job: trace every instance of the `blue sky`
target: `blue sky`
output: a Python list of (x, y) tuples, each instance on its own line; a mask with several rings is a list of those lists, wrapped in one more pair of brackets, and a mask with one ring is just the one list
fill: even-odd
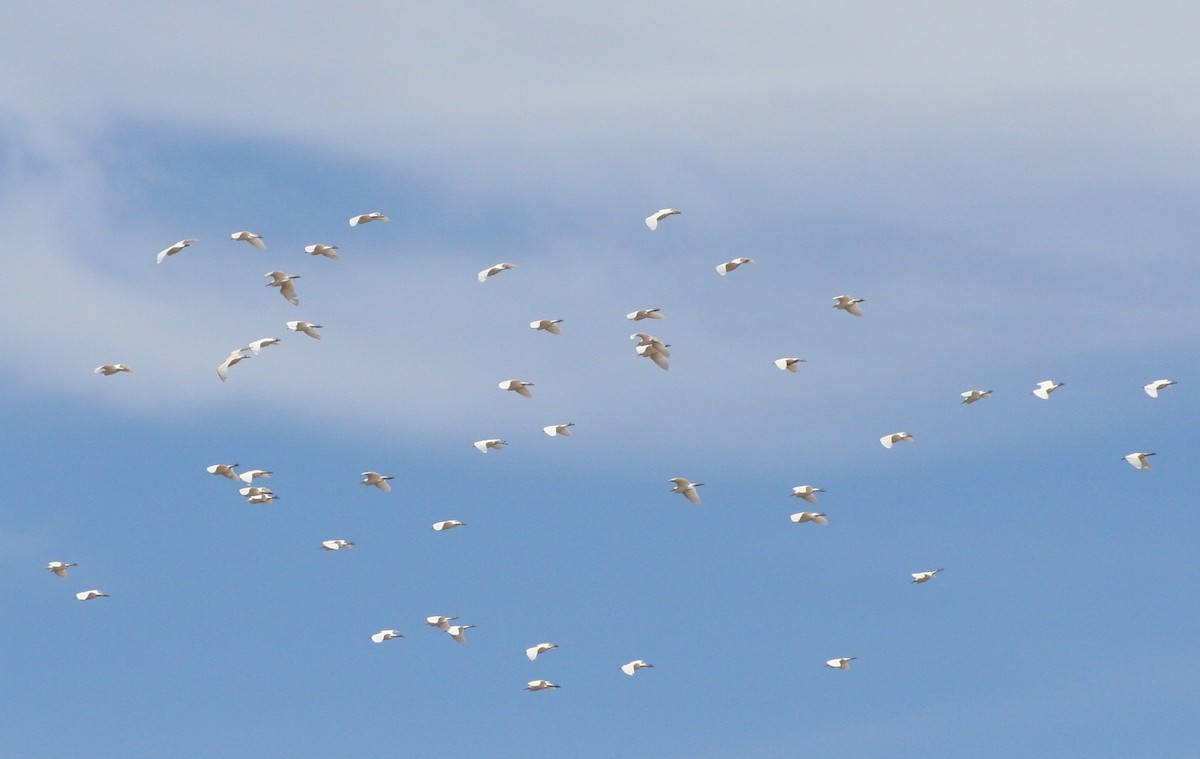
[[(1186, 5), (1050, 7), (1029, 3), (610, 5), (607, 10), (349, 5), (337, 9), (214, 2), (191, 10), (123, 3), (102, 10), (20, 11), (0, 32), (7, 86), (0, 93), (0, 296), (4, 456), (0, 565), (5, 581), (1, 723), (12, 756), (303, 756), (841, 757), (1176, 756), (1192, 752), (1200, 631), (1189, 578), (1196, 575), (1195, 359), (1197, 9)], [(271, 470), (278, 503), (252, 507), (204, 468), (218, 461)], [(817, 484), (829, 526), (791, 524), (792, 486)], [(668, 373), (635, 355), (629, 333), (648, 330), (673, 346)], [(284, 339), (216, 380), (214, 368), (233, 347), (264, 336)], [(299, 274), (297, 308), (263, 285), (272, 268)], [(463, 646), (423, 624), (434, 613), (475, 625)], [(668, 491), (675, 476), (705, 482), (698, 507)], [(830, 308), (841, 292), (866, 299), (861, 320)], [(366, 469), (394, 475), (392, 494), (357, 484)], [(1120, 459), (1132, 451), (1157, 451), (1152, 472), (1137, 472)], [(325, 325), (320, 343), (283, 328), (293, 318)], [(513, 376), (536, 383), (528, 401), (496, 388)], [(186, 236), (201, 241), (156, 267), (155, 253)], [(641, 219), (668, 205), (684, 211), (649, 233)], [(348, 217), (376, 209), (392, 222), (349, 228)], [(475, 273), (503, 260), (520, 266), (480, 285)], [(1160, 376), (1180, 382), (1153, 401), (1140, 388)], [(338, 262), (303, 254), (316, 241), (340, 246)], [(1045, 378), (1067, 383), (1047, 402), (1029, 394)], [(917, 439), (888, 452), (877, 438), (901, 429)], [(266, 252), (228, 238), (244, 228), (264, 235)], [(712, 267), (741, 255), (757, 261), (721, 278)], [(668, 318), (634, 325), (624, 314), (653, 306)], [(52, 559), (79, 563), (66, 581), (42, 569)], [(494, 436), (511, 444), (484, 457), (470, 443)], [(130, 363), (134, 374), (94, 377), (95, 365)], [(808, 359), (796, 376), (771, 365), (781, 355)], [(563, 319), (561, 337), (527, 328), (542, 318)], [(531, 664), (522, 652), (541, 640), (560, 644)], [(993, 398), (962, 407), (959, 392), (992, 388)], [(629, 679), (618, 666), (639, 657), (656, 665)], [(569, 420), (575, 435), (552, 440), (540, 428)], [(407, 637), (375, 646), (368, 636), (389, 627)], [(95, 586), (112, 596), (80, 604), (72, 594)], [(542, 677), (562, 689), (528, 694), (524, 683)], [(838, 656), (858, 656), (849, 673), (822, 666)], [(318, 550), (335, 536), (356, 542), (353, 551)], [(913, 586), (909, 573), (940, 567), (935, 581)], [(438, 534), (429, 525), (454, 517), (468, 527)]]

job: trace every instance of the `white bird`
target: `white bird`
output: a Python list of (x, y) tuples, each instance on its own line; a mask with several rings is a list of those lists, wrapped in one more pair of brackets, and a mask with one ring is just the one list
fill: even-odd
[(86, 601), (102, 597), (109, 597), (109, 594), (105, 593), (98, 589), (93, 589), (85, 591), (74, 594), (78, 601)]
[(321, 547), (323, 550), (334, 551), (351, 548), (355, 546), (355, 543), (342, 539), (329, 539), (321, 542)]
[(161, 251), (157, 255), (157, 263), (161, 264), (166, 257), (174, 255), (180, 252), (194, 243), (199, 241), (196, 239), (185, 239), (179, 241), (167, 248)]
[(539, 680), (529, 681), (525, 689), (529, 691), (538, 691), (548, 689), (555, 689), (560, 688), (560, 686), (550, 681), (542, 679), (544, 680)]
[(241, 350), (249, 350), (256, 355), (265, 347), (273, 345), (277, 345), (282, 341), (278, 338), (263, 338), (252, 341), (244, 348)]
[(798, 373), (800, 368), (797, 364), (806, 362), (806, 360), (802, 358), (790, 357), (776, 359), (774, 362), (775, 366), (781, 370), (788, 371), (794, 373)]
[(222, 382), (227, 381), (228, 372), (229, 368), (243, 360), (251, 357), (244, 354), (245, 348), (240, 348), (231, 352), (227, 358), (217, 367), (217, 374)]
[(963, 399), (962, 404), (971, 404), (975, 402), (988, 397), (992, 394), (992, 390), (971, 390), (960, 394)]
[(206, 471), (211, 474), (222, 476), (235, 481), (239, 479), (239, 475), (234, 469), (240, 465), (235, 463), (231, 465), (221, 464), (212, 465), (206, 468)]
[(46, 569), (61, 578), (68, 578), (68, 568), (76, 566), (76, 563), (68, 563), (60, 561), (52, 561), (47, 564)]
[(376, 211), (351, 217), (349, 221), (349, 226), (356, 226), (376, 221), (383, 222), (391, 221), (387, 216), (380, 212)]
[(561, 329), (557, 325), (563, 321), (559, 319), (552, 320), (535, 320), (530, 323), (530, 327), (535, 330), (546, 331), (555, 335), (562, 335)]
[(654, 665), (639, 659), (621, 665), (621, 669), (626, 675), (633, 676), (639, 670), (645, 668), (652, 668)]
[(455, 640), (459, 643), (465, 643), (465, 631), (476, 626), (474, 625), (451, 625), (444, 628), (445, 631)]
[(267, 284), (268, 287), (278, 287), (282, 296), (294, 305), (298, 305), (299, 301), (295, 291), (294, 281), (302, 277), (299, 275), (290, 275), (280, 271), (271, 271), (263, 276), (272, 277), (272, 282)]
[(339, 259), (337, 251), (339, 247), (322, 244), (314, 244), (304, 247), (305, 252), (314, 256), (323, 256), (332, 259)]
[(808, 485), (800, 485), (792, 488), (792, 496), (800, 498), (812, 504), (817, 504), (817, 499), (814, 493), (825, 492), (823, 488), (815, 487)]
[(688, 500), (694, 504), (700, 504), (701, 500), (695, 488), (704, 485), (704, 483), (693, 483), (685, 478), (678, 477), (668, 480), (675, 484), (670, 492), (680, 493)]
[(650, 230), (656, 230), (659, 222), (669, 216), (681, 214), (681, 211), (671, 208), (665, 208), (657, 211), (646, 218), (645, 223)]
[(270, 488), (259, 486), (247, 486), (239, 489), (239, 494), (244, 497), (249, 498), (256, 496), (268, 495), (274, 497), (274, 492)]
[(1124, 460), (1128, 462), (1133, 467), (1140, 470), (1150, 470), (1153, 468), (1147, 460), (1149, 456), (1157, 455), (1156, 453), (1140, 452), (1135, 452), (1125, 456)]
[(444, 531), (459, 527), (466, 526), (466, 522), (458, 520), (446, 520), (433, 523), (432, 528), (436, 531)]
[(1157, 398), (1159, 391), (1173, 385), (1177, 384), (1176, 382), (1168, 379), (1158, 379), (1144, 386), (1145, 391), (1151, 398)]
[(489, 449), (495, 450), (499, 450), (508, 443), (500, 439), (487, 439), (485, 440), (480, 440), (473, 443), (474, 447), (482, 453), (486, 454)]
[(880, 437), (880, 442), (882, 446), (889, 449), (897, 442), (913, 442), (913, 436), (906, 432), (898, 432)]
[(740, 257), (727, 262), (719, 264), (715, 268), (718, 273), (723, 276), (733, 271), (743, 264), (751, 264), (756, 263), (752, 258)]
[(840, 295), (833, 298), (836, 302), (833, 308), (844, 310), (856, 316), (862, 316), (864, 315), (858, 304), (866, 301), (862, 299), (858, 299), (847, 295)]
[(849, 662), (856, 659), (858, 657), (843, 657), (825, 661), (826, 667), (835, 668), (843, 670), (849, 670)]
[(655, 319), (657, 320), (665, 318), (665, 315), (661, 313), (661, 309), (658, 308), (639, 310), (627, 314), (627, 319), (637, 321), (645, 319)]
[(242, 472), (238, 477), (238, 478), (247, 485), (251, 484), (253, 480), (259, 478), (268, 479), (273, 472), (269, 470), (253, 469)]
[(664, 370), (669, 370), (668, 360), (670, 356), (669, 346), (653, 336), (641, 332), (632, 334), (629, 339), (637, 339), (640, 343), (634, 348), (638, 355), (644, 357), (649, 358), (657, 365)]
[(922, 584), (932, 579), (944, 569), (939, 568), (935, 570), (915, 573), (911, 573), (912, 579), (913, 577), (912, 583)]
[(108, 376), (123, 372), (131, 374), (132, 370), (128, 365), (117, 363), (119, 364), (108, 364), (97, 367), (93, 370), (93, 374)]
[(262, 250), (266, 250), (266, 245), (261, 238), (261, 235), (248, 231), (240, 231), (231, 234), (231, 239), (235, 241), (245, 241)]
[(543, 642), (529, 648), (527, 648), (525, 652), (528, 659), (531, 661), (535, 661), (538, 655), (558, 647), (557, 643)]
[(430, 616), (426, 618), (426, 624), (429, 626), (435, 627), (442, 630), (447, 630), (451, 621), (458, 619), (456, 616)]
[(382, 630), (369, 636), (373, 643), (382, 643), (388, 640), (405, 637), (397, 630), (391, 629)]
[(550, 425), (543, 428), (543, 432), (549, 436), (571, 436), (570, 427), (574, 426), (574, 422), (570, 422), (563, 424)]
[(252, 505), (269, 504), (280, 497), (269, 490), (264, 488), (265, 492), (261, 492), (251, 495), (246, 498), (247, 503)]
[(1035, 390), (1031, 391), (1034, 395), (1042, 399), (1048, 399), (1050, 394), (1066, 383), (1056, 383), (1052, 380), (1045, 380), (1038, 383)]
[(534, 386), (532, 383), (517, 379), (510, 379), (497, 383), (500, 389), (514, 392), (526, 398), (531, 398), (533, 394), (526, 388)]
[(495, 265), (478, 273), (478, 278), (481, 283), (485, 282), (489, 278), (503, 271), (518, 268), (515, 264), (502, 262)]
[(391, 492), (391, 487), (388, 481), (394, 479), (394, 476), (385, 475), (372, 471), (368, 471), (361, 473), (364, 478), (361, 483), (366, 486), (374, 486), (385, 492)]
[(806, 522), (813, 522), (819, 525), (824, 526), (828, 524), (827, 516), (823, 513), (811, 512), (804, 511), (793, 514), (789, 517), (792, 522), (798, 524)]
[(321, 339), (321, 335), (315, 331), (321, 329), (323, 325), (314, 324), (304, 321), (290, 321), (286, 323), (287, 329), (297, 332), (301, 332), (315, 339)]

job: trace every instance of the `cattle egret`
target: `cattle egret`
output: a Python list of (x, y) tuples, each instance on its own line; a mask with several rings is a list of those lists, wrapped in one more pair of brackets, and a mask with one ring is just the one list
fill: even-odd
[(823, 513), (811, 512), (806, 511), (793, 514), (789, 517), (792, 522), (798, 524), (806, 522), (813, 522), (819, 525), (824, 526), (828, 524), (827, 516)]
[(543, 428), (543, 432), (549, 436), (571, 436), (570, 427), (574, 426), (574, 422), (567, 422), (569, 423), (562, 424), (550, 425)]
[(391, 492), (391, 487), (388, 481), (394, 479), (394, 476), (385, 475), (372, 471), (368, 471), (361, 473), (364, 478), (361, 483), (366, 486), (374, 486), (385, 492)]
[(235, 481), (239, 479), (239, 476), (235, 469), (239, 465), (235, 463), (231, 465), (222, 464), (218, 464), (207, 467), (206, 471), (211, 474), (222, 476)]
[(648, 228), (653, 231), (657, 229), (659, 222), (669, 216), (681, 214), (681, 211), (671, 208), (665, 208), (657, 211), (646, 218), (645, 222)]
[(74, 594), (78, 601), (86, 601), (102, 597), (109, 597), (109, 594), (105, 593), (98, 589), (92, 589)]
[(646, 668), (651, 668), (655, 666), (641, 659), (632, 661), (631, 661), (621, 666), (621, 670), (626, 674), (633, 677), (638, 670)]
[(826, 667), (835, 668), (843, 670), (849, 670), (849, 662), (856, 659), (858, 657), (843, 657), (826, 661)]
[(237, 476), (241, 481), (247, 484), (251, 484), (253, 480), (259, 478), (268, 479), (273, 472), (269, 470), (253, 469), (241, 473)]
[(1145, 391), (1151, 398), (1157, 398), (1159, 391), (1173, 385), (1177, 384), (1176, 382), (1168, 379), (1158, 379), (1144, 386)]
[(199, 241), (196, 239), (184, 239), (161, 251), (157, 255), (157, 263), (161, 264), (166, 257), (174, 255), (180, 252), (194, 243)]
[(119, 364), (108, 364), (97, 367), (93, 370), (93, 374), (108, 376), (123, 372), (131, 374), (132, 370), (128, 365), (117, 363)]
[(913, 436), (906, 432), (898, 432), (880, 437), (880, 442), (883, 447), (890, 449), (896, 442), (913, 442)]
[(862, 299), (858, 299), (847, 295), (840, 295), (833, 298), (836, 302), (833, 308), (847, 311), (849, 313), (860, 317), (864, 315), (858, 304), (866, 301)]
[(911, 573), (912, 579), (913, 577), (912, 583), (922, 584), (932, 579), (944, 569), (939, 568), (935, 570), (915, 573)]
[(670, 492), (680, 493), (688, 500), (694, 504), (700, 504), (701, 500), (695, 488), (704, 485), (704, 483), (693, 483), (686, 479), (681, 477), (669, 479), (674, 485)]
[(474, 625), (451, 625), (444, 628), (445, 631), (455, 640), (459, 643), (465, 643), (465, 631), (476, 626)]
[(258, 486), (247, 486), (239, 489), (239, 494), (247, 498), (255, 496), (266, 495), (274, 496), (274, 492), (270, 488)]
[(322, 244), (314, 244), (304, 247), (305, 252), (313, 256), (323, 256), (332, 259), (339, 259), (337, 251), (339, 247)]
[(235, 241), (245, 241), (260, 249), (265, 250), (266, 246), (260, 235), (249, 231), (240, 231), (231, 234), (231, 239)]
[(1151, 470), (1153, 466), (1146, 460), (1150, 456), (1156, 455), (1156, 453), (1140, 452), (1135, 452), (1125, 456), (1124, 460), (1128, 462), (1133, 467), (1140, 470)]
[(486, 454), (489, 449), (494, 450), (499, 450), (508, 443), (500, 439), (487, 439), (474, 442), (472, 445), (482, 453)]
[(387, 222), (391, 220), (381, 212), (376, 211), (370, 213), (358, 215), (350, 218), (349, 223), (350, 226), (356, 226), (372, 222)]
[(992, 394), (992, 390), (971, 390), (960, 394), (963, 399), (962, 404), (971, 404), (977, 401), (988, 397)]
[(800, 368), (797, 364), (806, 362), (806, 360), (802, 358), (790, 357), (776, 359), (774, 362), (775, 366), (781, 370), (788, 371), (794, 373), (798, 373)]
[(369, 636), (373, 643), (382, 643), (388, 640), (405, 637), (397, 630), (389, 629), (387, 630), (382, 630)]
[(250, 495), (246, 499), (247, 503), (252, 505), (269, 504), (280, 497), (276, 495), (268, 489), (260, 489), (266, 491)]
[(631, 340), (635, 339), (640, 341), (635, 350), (639, 355), (651, 359), (662, 369), (667, 370), (670, 353), (667, 345), (655, 337), (646, 333), (637, 332), (630, 336)]
[(456, 520), (445, 520), (434, 523), (431, 527), (436, 531), (444, 531), (467, 525), (464, 521)]
[(426, 618), (426, 624), (429, 626), (435, 627), (442, 630), (448, 629), (450, 622), (459, 618), (458, 617), (446, 616), (430, 616)]
[(355, 546), (355, 543), (342, 539), (329, 539), (321, 542), (321, 547), (323, 550), (334, 551), (351, 548)]
[(740, 257), (727, 262), (719, 264), (715, 268), (718, 273), (723, 276), (733, 271), (743, 264), (751, 264), (756, 263), (752, 258)]
[(315, 339), (321, 339), (321, 335), (315, 331), (321, 329), (323, 325), (314, 324), (304, 321), (290, 321), (286, 323), (287, 329), (297, 332), (301, 332)]
[(638, 310), (627, 314), (627, 319), (637, 321), (645, 319), (654, 319), (659, 320), (665, 318), (665, 316), (658, 307), (652, 309)]
[(546, 331), (555, 335), (562, 335), (561, 329), (557, 325), (563, 321), (555, 318), (554, 320), (538, 320), (530, 322), (530, 327), (535, 330)]
[(1052, 380), (1045, 380), (1038, 383), (1036, 389), (1032, 391), (1034, 395), (1042, 399), (1048, 399), (1051, 393), (1066, 383), (1056, 383)]
[(499, 263), (478, 273), (478, 278), (481, 283), (485, 282), (489, 278), (503, 271), (517, 268), (516, 264), (508, 263)]
[(535, 680), (533, 681), (529, 681), (525, 689), (529, 691), (537, 691), (549, 689), (558, 689), (560, 686), (548, 680)]
[(557, 643), (543, 642), (526, 649), (525, 653), (529, 660), (534, 661), (538, 655), (558, 647)]
[(531, 398), (533, 394), (526, 388), (534, 386), (532, 383), (517, 379), (510, 379), (497, 383), (500, 389), (514, 392), (526, 398)]
[(278, 287), (282, 296), (294, 305), (298, 305), (299, 301), (293, 284), (294, 280), (301, 278), (300, 275), (290, 275), (280, 271), (271, 271), (263, 276), (272, 277), (272, 282), (267, 284), (268, 287)]
[(277, 345), (281, 342), (279, 338), (262, 338), (251, 342), (242, 350), (249, 350), (256, 355), (265, 347), (273, 345)]
[(227, 381), (228, 372), (229, 368), (243, 360), (251, 357), (244, 354), (245, 348), (239, 348), (231, 353), (217, 368), (217, 374), (222, 382)]
[(76, 563), (69, 563), (58, 561), (52, 561), (47, 564), (46, 569), (61, 578), (68, 578), (68, 568), (76, 566)]
[(814, 493), (825, 492), (823, 488), (815, 487), (808, 485), (800, 485), (792, 488), (792, 495), (813, 504), (818, 503)]

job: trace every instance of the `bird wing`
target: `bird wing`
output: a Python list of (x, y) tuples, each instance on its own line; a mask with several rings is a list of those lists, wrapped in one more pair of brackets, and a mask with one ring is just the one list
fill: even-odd
[(701, 500), (694, 486), (690, 486), (681, 491), (684, 496), (693, 504), (700, 504)]
[(280, 291), (282, 295), (294, 305), (298, 305), (299, 301), (296, 295), (294, 284), (290, 279), (283, 281), (280, 285)]
[(636, 669), (633, 662), (629, 662), (621, 666), (621, 670), (626, 674), (630, 676), (634, 676)]
[(864, 316), (864, 313), (858, 305), (857, 303), (852, 303), (846, 306), (845, 310), (854, 315), (859, 317)]
[(254, 235), (248, 237), (246, 240), (256, 247), (262, 250), (266, 250), (266, 245), (260, 236)]

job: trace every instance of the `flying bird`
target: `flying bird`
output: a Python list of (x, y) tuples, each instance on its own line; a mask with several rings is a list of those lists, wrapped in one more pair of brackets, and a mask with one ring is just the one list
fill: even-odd
[(560, 686), (550, 681), (542, 679), (544, 680), (539, 680), (529, 681), (525, 689), (529, 691), (537, 691), (549, 689), (558, 689)]
[(639, 659), (621, 665), (621, 669), (626, 675), (633, 676), (638, 670), (646, 668), (652, 668), (654, 665)]
[(300, 275), (290, 275), (280, 271), (271, 271), (263, 276), (272, 277), (272, 281), (266, 285), (269, 287), (278, 287), (282, 296), (294, 305), (298, 305), (299, 301), (295, 291), (294, 280), (301, 278)]
[(245, 241), (260, 249), (265, 250), (266, 246), (260, 235), (249, 231), (240, 231), (231, 234), (231, 239), (235, 241)]
[(657, 229), (659, 222), (669, 216), (681, 214), (681, 211), (671, 208), (665, 208), (657, 211), (646, 218), (645, 222), (648, 228), (653, 231)]
[(557, 325), (563, 321), (559, 319), (553, 320), (535, 320), (530, 323), (530, 327), (535, 330), (545, 331), (555, 335), (562, 335), (561, 329)]
[(386, 222), (390, 221), (388, 217), (382, 213), (378, 211), (359, 215), (350, 218), (349, 223), (350, 227), (377, 221), (382, 222)]
[(1049, 399), (1050, 394), (1066, 383), (1056, 383), (1052, 380), (1045, 380), (1038, 383), (1036, 387), (1032, 392), (1036, 396), (1042, 399)]
[(815, 487), (808, 485), (800, 485), (792, 488), (792, 496), (800, 498), (812, 504), (817, 504), (817, 499), (814, 493), (825, 492), (823, 488)]
[(391, 487), (388, 481), (395, 478), (393, 476), (385, 475), (372, 471), (368, 471), (361, 473), (364, 478), (361, 483), (366, 486), (374, 486), (385, 492), (391, 492)]
[(1176, 382), (1168, 379), (1158, 379), (1144, 386), (1145, 391), (1151, 398), (1157, 398), (1159, 391), (1173, 385), (1177, 384)]
[(281, 342), (279, 338), (263, 338), (252, 341), (244, 348), (241, 350), (249, 350), (256, 355), (265, 347), (273, 345), (277, 345)]
[(828, 524), (827, 516), (823, 513), (811, 512), (806, 511), (793, 514), (789, 517), (792, 522), (798, 524), (806, 522), (813, 522), (819, 525), (824, 526)]
[(247, 486), (245, 487), (239, 488), (239, 494), (244, 497), (250, 498), (255, 496), (266, 495), (274, 496), (274, 492), (269, 488), (261, 486)]
[(329, 539), (321, 542), (321, 547), (323, 550), (334, 551), (351, 548), (355, 546), (355, 543), (342, 539)]
[(442, 630), (447, 630), (451, 621), (458, 619), (458, 617), (446, 616), (430, 616), (426, 618), (426, 624), (429, 626), (435, 627)]
[(304, 247), (305, 252), (313, 256), (323, 256), (332, 259), (339, 259), (337, 251), (339, 247), (322, 244), (314, 244)]
[(446, 520), (433, 523), (432, 528), (436, 531), (444, 531), (459, 527), (466, 526), (466, 522), (458, 520)]
[(459, 643), (465, 643), (465, 631), (476, 626), (474, 625), (451, 625), (444, 628), (443, 629), (455, 640)]
[(508, 444), (504, 441), (499, 439), (487, 439), (474, 442), (472, 445), (482, 453), (486, 454), (489, 449), (494, 450), (499, 450), (504, 446)]
[(889, 449), (897, 442), (913, 442), (913, 436), (906, 432), (898, 432), (880, 437), (880, 442), (882, 446)]
[(700, 504), (701, 500), (696, 489), (698, 487), (704, 485), (704, 483), (693, 483), (685, 478), (679, 477), (667, 480), (675, 484), (671, 491), (672, 492), (681, 494), (693, 504)]
[(665, 316), (658, 307), (653, 309), (637, 310), (626, 315), (628, 320), (640, 321), (644, 319), (654, 319), (659, 320), (665, 318)]
[(1157, 454), (1150, 452), (1134, 452), (1123, 457), (1130, 465), (1139, 470), (1151, 470), (1152, 466), (1147, 460), (1148, 457)]
[(179, 241), (167, 248), (161, 251), (157, 255), (157, 263), (161, 264), (166, 257), (174, 255), (180, 252), (194, 243), (199, 241), (196, 239), (185, 239)]
[(992, 390), (972, 390), (959, 394), (964, 399), (961, 404), (971, 404), (975, 402), (988, 397), (992, 394)]
[(528, 659), (531, 661), (535, 661), (539, 654), (543, 653), (558, 647), (557, 643), (543, 642), (529, 648), (527, 648), (525, 652)]
[(132, 373), (132, 369), (127, 365), (118, 363), (119, 364), (107, 364), (94, 368), (93, 373), (97, 375), (111, 376), (118, 373)]
[(640, 343), (634, 348), (638, 355), (653, 360), (655, 364), (664, 370), (668, 370), (668, 360), (670, 356), (669, 346), (653, 336), (646, 333), (637, 332), (631, 335), (630, 339), (637, 339)]
[(543, 428), (543, 432), (549, 436), (571, 436), (570, 427), (574, 426), (574, 422), (570, 422), (563, 424), (550, 425)]
[(715, 267), (718, 273), (723, 276), (733, 271), (743, 264), (751, 264), (756, 263), (752, 258), (740, 257), (720, 264)]
[(510, 379), (497, 383), (500, 389), (514, 392), (526, 398), (531, 398), (533, 394), (526, 388), (534, 386), (532, 383), (517, 379)]
[(231, 465), (221, 464), (212, 465), (206, 468), (207, 472), (214, 475), (223, 476), (235, 481), (239, 479), (239, 476), (235, 469), (239, 465), (235, 463)]
[(388, 640), (405, 637), (397, 630), (391, 629), (382, 630), (369, 636), (373, 643), (382, 643)]
[(270, 470), (252, 469), (243, 472), (237, 476), (244, 483), (248, 485), (252, 483), (253, 480), (258, 478), (267, 479), (274, 473)]
[(246, 500), (248, 504), (256, 505), (263, 504), (269, 504), (280, 497), (267, 488), (254, 488), (250, 489), (261, 491), (254, 494), (247, 496)]
[(828, 660), (824, 663), (827, 667), (840, 669), (843, 670), (849, 670), (849, 662), (854, 660), (858, 657), (844, 657)]
[(229, 368), (243, 360), (251, 357), (244, 354), (245, 348), (239, 348), (231, 353), (217, 368), (217, 374), (222, 382), (227, 381), (228, 372)]
[(109, 597), (109, 594), (105, 593), (98, 589), (93, 589), (85, 591), (74, 594), (78, 601), (87, 601), (102, 597)]
[(794, 373), (798, 373), (800, 368), (798, 365), (807, 361), (803, 358), (789, 357), (776, 359), (774, 362), (775, 366), (781, 370), (788, 371)]
[(922, 584), (932, 579), (944, 569), (939, 568), (935, 570), (915, 573), (911, 573), (913, 580), (910, 582), (918, 584)]
[(315, 339), (321, 340), (321, 335), (316, 330), (321, 329), (323, 325), (314, 324), (304, 321), (290, 321), (286, 323), (287, 329), (297, 332), (301, 332)]
[(517, 268), (516, 264), (508, 263), (499, 263), (478, 273), (478, 278), (481, 283), (485, 282), (489, 278), (503, 271)]
[(856, 316), (860, 317), (864, 315), (858, 304), (864, 302), (864, 299), (859, 299), (846, 295), (840, 295), (833, 298), (836, 302), (833, 308), (844, 310)]
[(47, 564), (46, 569), (61, 578), (68, 578), (68, 568), (76, 566), (76, 563), (68, 563), (60, 561), (52, 561)]

